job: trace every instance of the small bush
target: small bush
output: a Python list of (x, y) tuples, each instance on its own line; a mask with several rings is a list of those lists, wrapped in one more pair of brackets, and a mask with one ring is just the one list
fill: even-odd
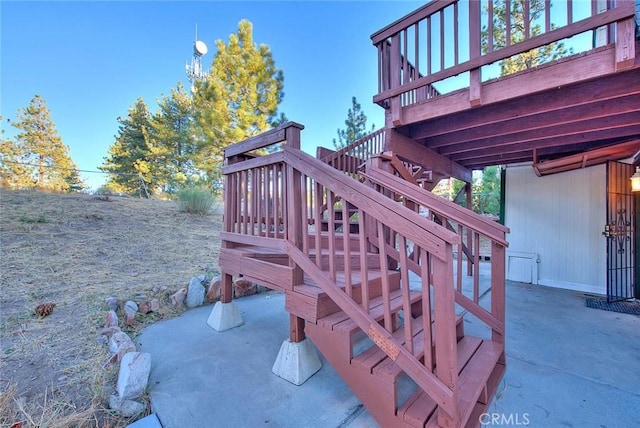
[(181, 210), (188, 213), (204, 215), (209, 214), (214, 204), (215, 200), (211, 192), (203, 188), (193, 187), (178, 190), (177, 194), (178, 202)]
[(22, 215), (19, 219), (20, 222), (32, 224), (35, 223), (46, 223), (48, 222), (44, 214), (41, 214), (36, 217), (31, 217), (26, 215)]

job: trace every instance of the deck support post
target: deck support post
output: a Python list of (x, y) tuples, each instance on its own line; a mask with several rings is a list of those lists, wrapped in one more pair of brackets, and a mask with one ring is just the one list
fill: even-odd
[(206, 323), (215, 330), (219, 332), (227, 330), (242, 325), (243, 321), (239, 310), (236, 305), (232, 300), (232, 276), (228, 274), (222, 273), (221, 301), (216, 302)]

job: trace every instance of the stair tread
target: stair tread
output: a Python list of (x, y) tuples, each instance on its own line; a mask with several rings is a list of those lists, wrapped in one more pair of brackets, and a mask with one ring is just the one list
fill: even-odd
[[(489, 340), (484, 340), (471, 336), (466, 336), (458, 342), (458, 369), (460, 374), (458, 386), (458, 407), (461, 411), (461, 426), (465, 424), (472, 412), (478, 399), (503, 351), (502, 344)], [(410, 424), (432, 427), (438, 427), (438, 410), (435, 402), (425, 391), (419, 390), (398, 410), (398, 415)]]
[[(352, 365), (356, 366), (363, 370), (373, 373), (391, 381), (395, 381), (402, 372), (402, 369), (379, 348), (375, 346), (373, 346), (352, 360)], [(414, 339), (414, 344), (413, 355), (417, 358), (422, 358), (425, 352), (424, 335), (424, 328), (423, 315), (412, 320), (412, 331)], [(395, 340), (404, 345), (405, 341), (404, 329), (401, 328), (392, 334)], [(456, 316), (456, 325), (464, 321), (462, 316)], [(432, 314), (432, 325), (435, 318)]]
[[(324, 327), (338, 332), (347, 335), (351, 334), (358, 330), (358, 327), (354, 320), (348, 317), (344, 312), (340, 311), (318, 320), (318, 324)], [(378, 320), (384, 316), (383, 300), (382, 296), (370, 299), (369, 308), (369, 314), (371, 318)], [(402, 289), (393, 290), (389, 293), (390, 307), (392, 313), (396, 312), (402, 308)], [(410, 291), (410, 299), (413, 304), (421, 298), (421, 291)]]

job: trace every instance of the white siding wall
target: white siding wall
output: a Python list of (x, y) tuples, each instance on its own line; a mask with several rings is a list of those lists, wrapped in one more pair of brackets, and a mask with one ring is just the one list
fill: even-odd
[(512, 230), (507, 238), (509, 242), (508, 252), (537, 254), (539, 262), (537, 274), (538, 284), (606, 294), (606, 255), (605, 238), (601, 235), (606, 221), (606, 165), (601, 165), (537, 178), (530, 165), (508, 167), (506, 171), (506, 194), (505, 223)]

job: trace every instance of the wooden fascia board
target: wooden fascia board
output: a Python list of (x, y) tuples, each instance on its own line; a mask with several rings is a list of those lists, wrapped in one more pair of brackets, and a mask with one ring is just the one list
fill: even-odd
[(640, 151), (640, 140), (637, 139), (632, 141), (616, 145), (569, 156), (548, 161), (536, 162), (532, 165), (538, 176), (548, 175), (587, 167), (604, 163), (610, 160), (618, 160), (631, 157)]
[[(553, 113), (572, 106), (587, 105), (597, 100), (608, 100), (631, 94), (640, 93), (640, 68), (626, 72), (621, 72), (585, 81), (576, 82), (569, 86), (563, 86), (561, 91), (554, 87), (545, 91), (514, 99), (509, 102), (486, 104), (482, 106), (482, 114), (478, 114), (478, 110), (466, 108), (456, 115), (456, 120), (451, 120), (450, 116), (444, 117), (435, 117), (428, 122), (413, 126), (411, 130), (411, 136), (416, 139), (428, 138), (443, 134), (461, 132), (479, 127), (498, 125), (503, 122), (516, 118), (523, 119), (542, 114)], [(513, 78), (523, 84), (522, 77), (509, 77), (485, 83), (497, 93), (504, 89), (501, 85), (507, 79)], [(439, 103), (452, 95), (446, 95), (426, 102), (436, 107)], [(518, 86), (515, 82), (512, 86)]]
[(440, 154), (393, 130), (389, 130), (387, 140), (385, 143), (385, 150), (391, 151), (400, 158), (417, 165), (424, 166), (434, 171), (459, 179), (468, 183), (472, 181), (472, 174), (471, 170), (452, 160)]

